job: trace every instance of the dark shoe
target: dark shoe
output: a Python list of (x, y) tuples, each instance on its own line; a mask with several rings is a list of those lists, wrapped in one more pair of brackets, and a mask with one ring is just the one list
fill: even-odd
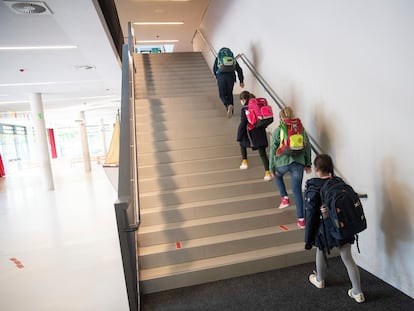
[(227, 108), (227, 118), (231, 118), (233, 114), (234, 105), (233, 107), (233, 105), (228, 105)]

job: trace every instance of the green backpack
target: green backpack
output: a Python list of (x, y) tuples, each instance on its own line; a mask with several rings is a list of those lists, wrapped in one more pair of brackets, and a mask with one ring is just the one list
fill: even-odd
[(217, 73), (226, 72), (232, 72), (235, 70), (236, 62), (233, 53), (229, 48), (224, 47), (219, 50), (217, 57), (217, 66), (218, 68)]

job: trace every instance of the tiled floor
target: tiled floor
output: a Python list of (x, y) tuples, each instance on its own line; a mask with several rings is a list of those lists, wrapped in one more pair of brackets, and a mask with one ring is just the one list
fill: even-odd
[(117, 311), (128, 310), (128, 305), (117, 233), (114, 209), (116, 193), (100, 165), (92, 165), (92, 172), (86, 173), (81, 163), (74, 167), (63, 163), (59, 164), (53, 163), (55, 191), (47, 191), (40, 179), (39, 169), (26, 170), (22, 174), (10, 175), (0, 179), (0, 311), (7, 311), (45, 311), (52, 310), (56, 311), (99, 310)]

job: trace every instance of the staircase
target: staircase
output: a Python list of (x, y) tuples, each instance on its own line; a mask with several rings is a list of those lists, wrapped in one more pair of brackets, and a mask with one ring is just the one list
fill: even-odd
[(239, 100), (235, 100), (235, 115), (230, 119), (226, 118), (224, 107), (219, 100), (216, 82), (200, 52), (141, 54), (135, 56), (136, 68), (135, 98), (137, 137), (139, 188), (141, 223), (138, 232), (138, 252), (140, 288), (143, 293), (156, 292), (295, 265), (314, 260), (314, 251), (305, 251), (303, 241), (304, 231), (297, 228), (295, 206), (280, 210), (276, 209), (280, 198), (273, 182), (263, 181), (264, 171), (258, 152), (248, 151), (249, 170), (239, 170), (241, 159), (239, 145), (235, 140), (240, 110)]

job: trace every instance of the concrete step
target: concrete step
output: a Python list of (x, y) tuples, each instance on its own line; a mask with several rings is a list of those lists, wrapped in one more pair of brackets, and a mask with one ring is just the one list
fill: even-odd
[[(139, 178), (154, 178), (186, 174), (194, 174), (212, 171), (217, 171), (231, 169), (240, 165), (241, 155), (236, 156), (199, 160), (184, 162), (153, 165), (142, 165), (138, 163)], [(249, 166), (255, 166), (260, 165), (261, 161), (259, 157), (253, 155), (249, 157)]]
[[(276, 209), (280, 201), (280, 197), (276, 191), (271, 192), (263, 192), (256, 194), (241, 195), (236, 198), (233, 197), (220, 199), (186, 203), (152, 208), (146, 208), (141, 210), (141, 227), (159, 225), (166, 223), (175, 223), (197, 219), (205, 217), (213, 217), (247, 212), (274, 208)], [(293, 201), (291, 207), (294, 208)]]
[[(153, 143), (140, 144), (140, 149), (139, 147), (138, 153), (146, 153), (166, 151), (180, 150), (192, 148), (196, 148), (215, 147), (227, 145), (235, 145), (239, 146), (234, 137), (227, 135), (219, 135), (217, 136), (206, 137), (201, 140), (197, 137), (183, 139), (156, 141), (151, 142)], [(252, 152), (253, 154), (256, 152)]]
[(229, 255), (199, 260), (149, 269), (142, 269), (139, 276), (140, 280), (140, 288), (144, 294), (199, 284), (251, 274), (272, 270), (314, 261), (315, 255), (315, 250), (305, 251), (303, 247), (303, 242), (299, 242), (286, 245), (277, 246), (255, 250)]
[(186, 94), (192, 94), (195, 96), (207, 96), (217, 91), (213, 88), (206, 89), (188, 88), (181, 88), (183, 89), (171, 90), (160, 90), (158, 91), (148, 90), (141, 91), (143, 90), (137, 89), (135, 90), (135, 94), (136, 98), (156, 98), (168, 96), (173, 97), (181, 97)]
[(293, 222), (296, 218), (296, 211), (292, 208), (282, 209), (274, 208), (270, 208), (250, 211), (241, 213), (199, 218), (190, 220), (173, 223), (166, 223), (158, 225), (144, 226), (139, 228), (138, 235), (138, 245), (141, 247), (169, 243), (174, 243), (177, 241), (188, 240), (210, 236), (212, 236), (262, 228), (272, 226), (284, 225)]
[(231, 124), (232, 128), (231, 136), (229, 132), (227, 135), (232, 137), (234, 142), (236, 142), (237, 132), (237, 128), (235, 123), (223, 118), (224, 114), (220, 116), (214, 116), (207, 118), (188, 118), (184, 121), (182, 118), (183, 114), (180, 118), (175, 118), (174, 120), (164, 121), (159, 121), (149, 122), (147, 119), (145, 122), (137, 123), (136, 127), (138, 132), (163, 131), (169, 130), (177, 128), (182, 128), (191, 129), (195, 127), (201, 126), (206, 127), (222, 127)]
[[(138, 124), (142, 123), (151, 124), (152, 122), (173, 121), (177, 120), (177, 114), (170, 114), (163, 111), (156, 113), (149, 109), (144, 111), (140, 110), (136, 112), (136, 123)], [(220, 117), (218, 118), (225, 119), (225, 112), (224, 107), (220, 110), (214, 107), (209, 108), (207, 107), (199, 111), (188, 111), (186, 114), (186, 119), (189, 120), (198, 119), (198, 120), (202, 119), (206, 119)]]
[(185, 161), (199, 160), (217, 157), (222, 157), (235, 156), (240, 155), (240, 147), (235, 144), (226, 146), (222, 146), (206, 147), (201, 146), (198, 148), (192, 148), (179, 150), (167, 151), (163, 151), (155, 153), (138, 153), (138, 162), (143, 165), (156, 165), (166, 163), (171, 163)]
[(209, 124), (201, 124), (198, 126), (193, 128), (181, 127), (177, 127), (170, 129), (166, 129), (162, 131), (154, 129), (155, 130), (148, 129), (148, 131), (139, 131), (136, 136), (138, 141), (141, 143), (150, 143), (154, 141), (163, 141), (185, 139), (197, 137), (202, 141), (206, 137), (218, 136), (224, 133), (231, 133), (235, 140), (236, 134), (235, 124), (229, 120), (225, 120), (222, 124), (222, 126), (211, 127)]
[(261, 180), (252, 180), (227, 183), (223, 183), (211, 185), (206, 185), (195, 187), (183, 188), (174, 190), (158, 191), (142, 193), (140, 195), (140, 209), (165, 206), (185, 203), (211, 200), (234, 197), (238, 197), (242, 194), (246, 195), (264, 192), (270, 192), (275, 191), (275, 185), (271, 182)]
[(168, 190), (178, 189), (196, 186), (242, 181), (256, 179), (261, 180), (264, 176), (264, 169), (262, 164), (255, 161), (256, 165), (254, 166), (251, 160), (249, 170), (239, 170), (239, 163), (235, 163), (234, 168), (214, 171), (210, 170), (206, 172), (193, 173), (189, 174), (177, 174), (163, 177), (145, 178), (139, 178), (139, 187), (140, 193)]
[(169, 87), (167, 86), (181, 87), (186, 85), (189, 83), (197, 83), (216, 86), (218, 84), (212, 79), (212, 75), (208, 73), (200, 73), (199, 70), (201, 69), (197, 69), (198, 71), (179, 73), (179, 79), (171, 79), (171, 73), (165, 72), (169, 68), (164, 68), (161, 73), (152, 76), (145, 79), (138, 79), (136, 86), (137, 87), (145, 86), (150, 87), (164, 86)]
[(181, 96), (177, 97), (170, 97), (177, 99), (174, 101), (171, 100), (167, 101), (161, 98), (139, 99), (135, 100), (136, 115), (144, 114), (148, 116), (148, 113), (155, 114), (166, 113), (164, 114), (172, 113), (173, 116), (177, 116), (177, 112), (183, 113), (188, 112), (194, 113), (195, 112), (201, 113), (206, 110), (212, 110), (217, 109), (218, 96), (214, 96), (214, 92), (213, 95), (211, 94), (206, 95), (201, 99), (190, 98)]
[(157, 267), (172, 265), (198, 260), (228, 255), (265, 248), (278, 246), (293, 243), (304, 239), (304, 231), (298, 228), (296, 222), (278, 226), (273, 226), (240, 232), (233, 233), (190, 240), (180, 241), (173, 243), (162, 244), (140, 248), (140, 260), (139, 262), (141, 269), (149, 269)]

